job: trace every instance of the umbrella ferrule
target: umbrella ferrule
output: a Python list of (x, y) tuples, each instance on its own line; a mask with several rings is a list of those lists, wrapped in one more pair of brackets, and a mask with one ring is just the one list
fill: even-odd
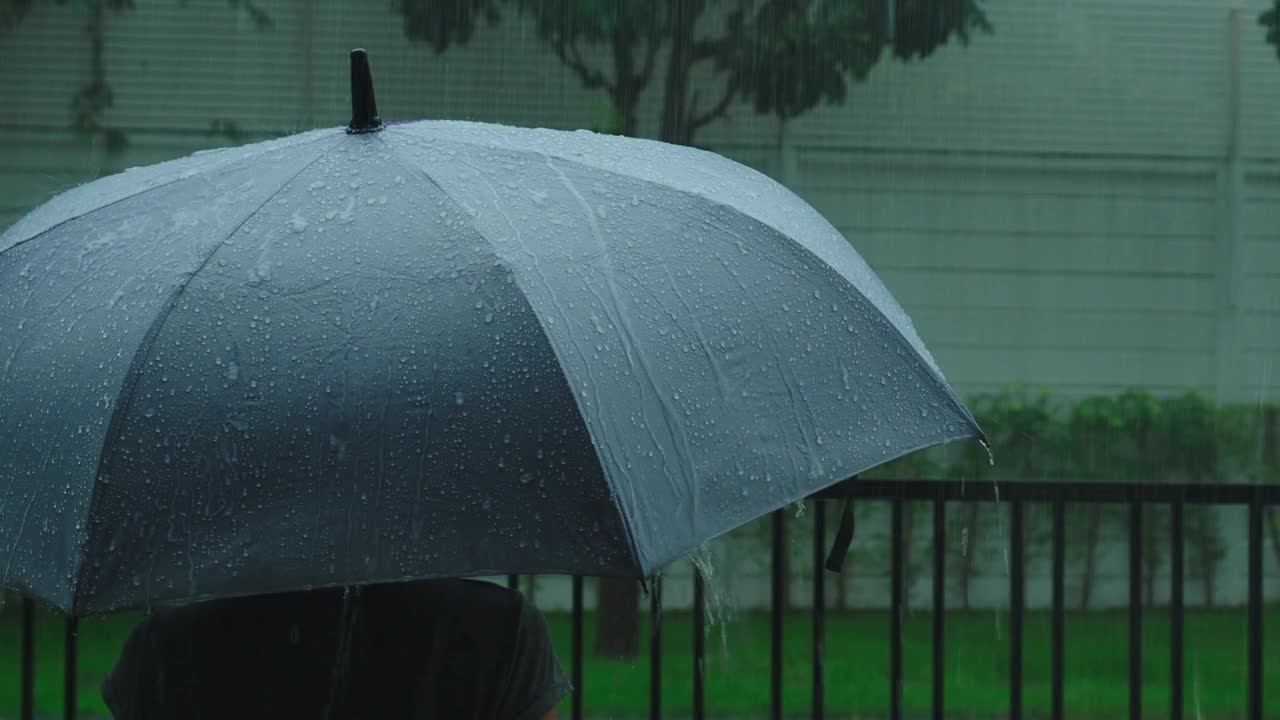
[(378, 132), (385, 126), (378, 115), (370, 67), (367, 52), (363, 49), (353, 49), (350, 56), (352, 117), (347, 129), (347, 133), (354, 134)]

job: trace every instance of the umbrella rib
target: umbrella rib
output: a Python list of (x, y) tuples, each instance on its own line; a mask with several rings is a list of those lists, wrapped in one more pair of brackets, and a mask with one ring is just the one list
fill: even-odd
[[(380, 134), (374, 136), (387, 148), (392, 159), (412, 173), (420, 175), (453, 204), (461, 209), (466, 208), (451, 194), (424, 168), (412, 164), (398, 157), (387, 141)], [(622, 509), (620, 503), (613, 503), (618, 512), (619, 524), (625, 535), (638, 575), (643, 576), (646, 572), (636, 536), (630, 520)], [(559, 350), (546, 331), (539, 317), (539, 327), (546, 342), (562, 373), (564, 373), (564, 363), (561, 359)], [(593, 439), (591, 444), (596, 453), (596, 460), (601, 469), (601, 475), (610, 493), (616, 496), (621, 492), (613, 486), (605, 471), (605, 462), (601, 457)], [(479, 236), (492, 245), (494, 241), (473, 223), (469, 225)], [(578, 404), (576, 394), (571, 390), (569, 394), (581, 417), (582, 411)], [(590, 429), (586, 430), (590, 440)], [(583, 420), (585, 426), (585, 416)]]
[[(961, 415), (969, 420), (980, 442), (987, 443), (987, 438), (964, 404), (956, 395), (939, 371), (935, 371), (913, 343), (909, 341), (898, 326), (886, 317), (886, 321), (890, 324), (895, 342), (905, 349), (915, 361), (916, 367), (932, 381), (939, 382)], [(539, 150), (545, 157), (612, 175), (622, 177), (647, 185), (662, 185), (655, 180), (596, 165), (563, 155)], [(787, 232), (748, 211), (697, 191), (673, 188), (678, 191), (694, 195), (709, 203), (751, 219), (784, 237), (792, 238)], [(838, 273), (834, 265), (804, 243), (792, 239), (793, 243), (806, 254), (822, 265)], [(883, 311), (856, 283), (848, 282), (849, 286), (868, 303), (883, 315)], [(483, 147), (480, 143), (453, 139), (459, 144)], [(515, 152), (534, 152), (523, 148), (508, 147)]]
[[(90, 542), (95, 507), (100, 499), (98, 478), (102, 476), (109, 459), (109, 449), (120, 432), (123, 419), (131, 406), (137, 383), (142, 370), (149, 358), (156, 339), (181, 296), (192, 281), (239, 230), (297, 178), (325, 157), (339, 142), (335, 141), (330, 147), (320, 151), (317, 156), (292, 175), (251, 211), (224, 236), (203, 259), (199, 265), (182, 279), (156, 315), (138, 347), (127, 371), (105, 434), (90, 495), (81, 552), (82, 559)], [(86, 565), (82, 560), (71, 593), (68, 609), (74, 615), (78, 610), (78, 598)]]
[[(813, 248), (796, 239), (785, 230), (751, 212), (749, 208), (739, 207), (724, 200), (711, 197), (697, 190), (664, 185), (656, 179), (641, 176), (617, 169), (594, 164), (589, 161), (546, 149), (534, 149), (517, 145), (498, 143), (496, 147), (517, 154), (535, 154), (569, 165), (642, 184), (647, 187), (661, 187), (698, 197), (705, 202), (746, 218), (787, 239), (808, 257), (831, 272), (842, 275), (835, 265)], [(848, 287), (880, 315), (889, 326), (888, 335), (911, 359), (908, 370), (920, 375), (929, 382), (939, 384), (955, 410), (969, 427), (971, 436), (986, 444), (986, 436), (963, 403), (941, 375), (906, 336), (901, 328), (886, 316), (884, 310), (856, 283), (848, 282)], [(493, 149), (496, 145), (488, 145), (477, 139), (454, 137), (419, 126), (434, 140), (467, 148)], [(425, 170), (420, 170), (423, 174), (429, 177)]]
[[(899, 346), (905, 349), (915, 361), (916, 369), (923, 372), (927, 378), (940, 384), (961, 415), (969, 420), (980, 442), (988, 444), (985, 433), (939, 371), (935, 371), (912, 342), (908, 340), (896, 323), (885, 317), (892, 329), (891, 335)], [(711, 204), (742, 215), (755, 221), (784, 237), (791, 238), (788, 233), (745, 209), (735, 206), (693, 190), (682, 190), (676, 187), (676, 190), (694, 195)], [(654, 180), (599, 166), (557, 154), (541, 152), (546, 157), (609, 174), (627, 178), (646, 185), (661, 185)], [(817, 262), (835, 272), (840, 273), (833, 264), (803, 243), (792, 239), (793, 244)], [(882, 315), (884, 311), (856, 284), (850, 281), (847, 285)], [(465, 141), (457, 141), (461, 144), (478, 144)], [(523, 151), (517, 148), (511, 148), (518, 153)]]
[[(129, 200), (183, 181), (193, 179), (193, 175), (178, 177), (124, 196), (59, 221), (29, 237), (18, 241), (8, 247), (0, 248), (0, 255), (44, 236), (55, 229), (79, 219), (87, 215)], [(233, 161), (230, 165), (240, 162), (254, 159), (269, 150), (264, 149), (262, 152)], [(326, 136), (320, 136), (297, 145), (303, 145), (322, 140)], [(216, 170), (221, 171), (228, 166), (224, 166)]]
[[(499, 148), (518, 154), (535, 153), (554, 160), (608, 175), (623, 178), (649, 186), (660, 187), (695, 196), (713, 205), (751, 219), (784, 237), (789, 238), (810, 257), (837, 272), (834, 265), (807, 245), (794, 239), (787, 231), (756, 215), (749, 210), (709, 196), (697, 190), (664, 185), (657, 180), (630, 173), (622, 169), (608, 167), (546, 149), (533, 149), (519, 145), (501, 144)], [(930, 364), (903, 334), (896, 324), (891, 322), (899, 342), (905, 344), (912, 355), (919, 361), (930, 378), (945, 383), (945, 378), (931, 369)], [(483, 149), (490, 149), (494, 147), (476, 139), (452, 137), (421, 127), (431, 137), (442, 142)], [(849, 286), (883, 314), (883, 310), (857, 285), (850, 281)], [(951, 393), (953, 401), (968, 416), (968, 412), (960, 400)], [(707, 153), (715, 157), (728, 160), (713, 153)]]

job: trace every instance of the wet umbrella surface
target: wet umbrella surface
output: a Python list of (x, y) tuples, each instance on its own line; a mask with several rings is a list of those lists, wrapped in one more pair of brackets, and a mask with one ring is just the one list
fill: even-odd
[(807, 203), (755, 171), (710, 153), (645, 140), (434, 120), (380, 127), (373, 111), (350, 132), (338, 127), (129, 171), (65, 192), (0, 235), (0, 568), (4, 585), (80, 615), (156, 603), (398, 579), (517, 572), (645, 576), (721, 533), (869, 467), (927, 446), (980, 434), (900, 308), (849, 243)]

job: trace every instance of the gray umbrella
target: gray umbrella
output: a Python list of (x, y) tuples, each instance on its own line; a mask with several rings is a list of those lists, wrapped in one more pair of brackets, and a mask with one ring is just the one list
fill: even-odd
[(351, 128), (321, 130), (245, 147), (214, 151), (101, 179), (54, 198), (0, 235), (0, 567), (4, 585), (76, 614), (217, 597), (412, 578), (539, 572), (646, 577), (715, 536), (867, 468), (931, 445), (981, 435), (900, 308), (847, 241), (804, 201), (757, 172), (711, 153), (637, 139), (458, 122), (419, 122), (381, 127), (370, 90)]

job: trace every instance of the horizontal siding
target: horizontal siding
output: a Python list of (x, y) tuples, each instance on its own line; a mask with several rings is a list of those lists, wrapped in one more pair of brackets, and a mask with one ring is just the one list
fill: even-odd
[[(963, 395), (978, 388), (1015, 384), (1043, 385), (1056, 390), (1060, 386), (1084, 385), (1117, 389), (1136, 386), (1183, 387), (1202, 385), (1206, 377), (1212, 377), (1214, 366), (1212, 352), (1187, 351), (1077, 350), (1072, 349), (1025, 347), (1012, 352), (1002, 353), (979, 347), (932, 347), (932, 352), (949, 379)], [(1106, 368), (1105, 374), (1099, 374), (1098, 368)]]
[(1245, 355), (1243, 360), (1244, 378), (1252, 397), (1275, 399), (1280, 388), (1280, 172), (1272, 171), (1246, 174), (1241, 217), (1240, 263), (1243, 275), (1240, 301), (1241, 313), (1239, 330)]
[(80, 3), (57, 5), (53, 3), (36, 3), (17, 29), (0, 36), (0, 61), (6, 69), (6, 76), (0, 91), (0, 125), (17, 125), (65, 127), (71, 120), (71, 100), (88, 80), (89, 46), (84, 33), (85, 14)]
[(795, 146), (798, 175), (807, 178), (822, 178), (829, 189), (849, 191), (897, 191), (920, 193), (963, 190), (967, 192), (1019, 196), (1058, 196), (1203, 201), (1214, 181), (1216, 166), (1210, 163), (1168, 162), (1129, 162), (1117, 160), (1074, 161), (1068, 158), (967, 154), (956, 158), (936, 153), (886, 153), (856, 152), (847, 148)]
[[(1190, 384), (1181, 382), (1162, 384), (1147, 381), (1140, 385), (1125, 385), (1098, 382), (1076, 383), (1055, 382), (1050, 384), (1042, 380), (1017, 383), (1005, 380), (994, 380), (989, 382), (973, 381), (959, 382), (949, 373), (946, 378), (966, 398), (985, 393), (1000, 393), (1015, 389), (1030, 388), (1050, 392), (1056, 400), (1073, 401), (1101, 395), (1114, 395), (1138, 387), (1155, 395), (1174, 395), (1193, 390), (1209, 397), (1214, 397), (1215, 387), (1207, 383)], [(1253, 398), (1274, 396), (1274, 388), (1251, 387), (1246, 389)]]
[[(980, 271), (1017, 272), (1032, 274), (1092, 274), (1122, 276), (1211, 276), (1217, 248), (1212, 238), (1187, 238), (1177, 237), (1087, 234), (1052, 230), (1033, 233), (956, 230), (939, 230), (932, 232), (839, 226), (840, 230), (875, 268), (882, 270)], [(1269, 266), (1280, 268), (1279, 261)]]
[[(819, 110), (797, 119), (794, 130), (798, 140), (864, 145), (1010, 151), (1216, 156), (1225, 152), (1228, 120), (1227, 74), (1230, 42), (1227, 5), (1203, 0), (1082, 0), (1068, 3), (1057, 0), (1006, 0), (986, 3), (995, 33), (976, 37), (968, 48), (946, 47), (926, 64), (885, 63), (875, 68), (867, 82), (851, 89), (847, 105), (858, 109), (852, 114), (844, 108)], [(1280, 101), (1274, 90), (1274, 75), (1264, 72), (1267, 49), (1255, 20), (1264, 0), (1249, 0), (1241, 13), (1241, 97), (1249, 99), (1242, 143), (1244, 151), (1275, 158), (1280, 144), (1272, 142)]]
[(1003, 195), (970, 190), (962, 185), (953, 185), (945, 191), (911, 192), (872, 190), (854, 193), (831, 188), (819, 179), (805, 179), (799, 184), (798, 192), (819, 210), (843, 226), (866, 229), (885, 228), (926, 231), (944, 231), (960, 229), (978, 232), (1017, 232), (1033, 234), (1049, 228), (1080, 234), (1114, 234), (1201, 237), (1212, 235), (1216, 227), (1212, 200), (1172, 202), (1154, 198), (1101, 196)]
[[(1242, 264), (1247, 274), (1268, 275), (1275, 276), (1280, 274), (1280, 234), (1271, 239), (1248, 239), (1242, 240), (1240, 248)], [(1280, 222), (1280, 216), (1277, 216), (1277, 222)]]
[(1262, 353), (1275, 353), (1280, 354), (1280, 312), (1249, 311), (1242, 314), (1240, 321), (1240, 331), (1244, 341), (1245, 350)]
[(944, 308), (922, 306), (910, 308), (910, 315), (919, 333), (930, 348), (949, 347), (988, 348), (995, 357), (1026, 348), (1084, 350), (1169, 350), (1197, 352), (1212, 348), (1216, 338), (1216, 323), (1214, 315), (1207, 313), (1153, 313), (1137, 311), (1038, 310), (1016, 307), (982, 309), (963, 307)]
[(1280, 192), (1274, 197), (1247, 197), (1241, 204), (1241, 228), (1243, 239), (1280, 243)]
[(1120, 279), (1092, 276), (1029, 275), (1013, 272), (958, 273), (946, 271), (906, 271), (887, 270), (878, 272), (890, 290), (910, 311), (913, 307), (954, 308), (1024, 308), (1042, 311), (1055, 310), (1089, 310), (1146, 311), (1152, 313), (1186, 313), (1203, 312), (1214, 307), (1215, 285), (1213, 279), (1177, 278)]
[(1266, 274), (1256, 272), (1246, 275), (1242, 281), (1239, 296), (1240, 306), (1246, 310), (1274, 314), (1280, 314), (1280, 280), (1274, 271)]
[[(1222, 227), (1216, 168), (1212, 164), (1038, 159), (887, 155), (798, 147), (796, 190), (829, 218), (871, 264), (906, 310), (949, 378), (962, 393), (993, 390), (1013, 384), (1037, 384), (1068, 395), (1115, 391), (1135, 385), (1162, 392), (1194, 387), (1213, 390), (1219, 338), (1218, 234)], [(1247, 382), (1262, 382), (1245, 357)], [(1260, 289), (1242, 285), (1240, 292), (1252, 302)]]
[(1280, 350), (1271, 350), (1246, 352), (1244, 358), (1244, 373), (1243, 384), (1247, 389), (1247, 397), (1252, 400), (1261, 400), (1274, 403), (1277, 399), (1277, 388), (1280, 384)]

